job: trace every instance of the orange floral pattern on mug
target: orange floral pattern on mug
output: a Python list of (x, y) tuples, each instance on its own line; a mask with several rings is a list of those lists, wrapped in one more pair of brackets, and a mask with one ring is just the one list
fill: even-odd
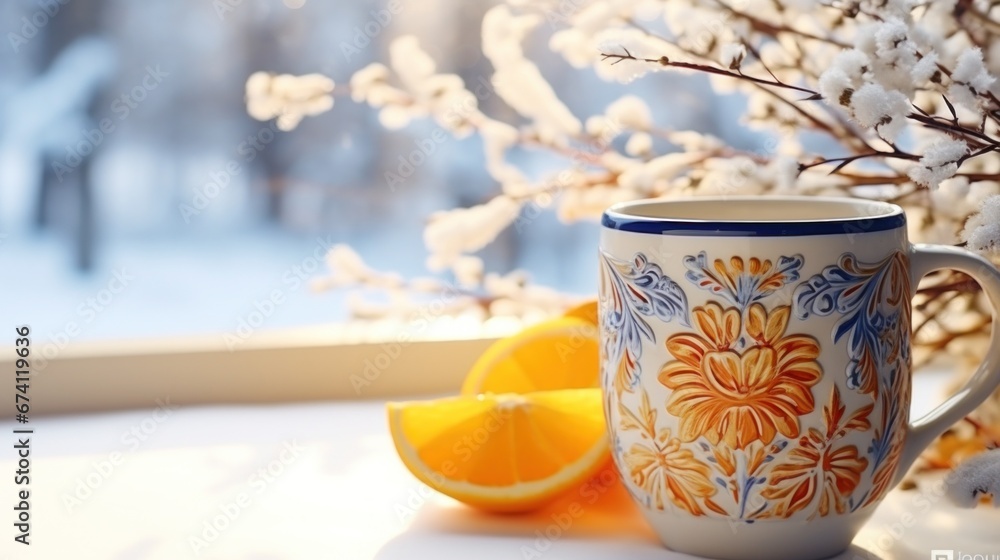
[(770, 473), (770, 485), (761, 493), (764, 498), (779, 500), (767, 516), (786, 517), (809, 506), (814, 501), (817, 491), (821, 496), (818, 506), (813, 515), (825, 516), (834, 511), (840, 514), (847, 512), (847, 500), (861, 481), (862, 474), (870, 463), (865, 457), (861, 457), (855, 444), (839, 446), (835, 443), (851, 431), (865, 431), (872, 427), (868, 418), (873, 408), (871, 404), (846, 415), (846, 406), (841, 401), (839, 389), (835, 386), (831, 396), (831, 401), (824, 409), (825, 434), (814, 428), (810, 428), (807, 435), (801, 438), (797, 447), (793, 448), (784, 462), (774, 467)]
[[(699, 332), (675, 334), (666, 341), (667, 349), (675, 359), (663, 366), (658, 380), (672, 392), (666, 404), (667, 411), (680, 419), (680, 438), (687, 443), (703, 436), (714, 445), (721, 441), (733, 448), (744, 449), (753, 441), (770, 444), (778, 433), (792, 439), (800, 435), (798, 417), (812, 411), (815, 405), (810, 388), (818, 382), (823, 373), (817, 360), (820, 348), (818, 341), (807, 335), (785, 335), (790, 313), (789, 306), (776, 307), (769, 315), (759, 303), (751, 304), (744, 324), (736, 307), (724, 309), (715, 302), (693, 309), (694, 324)], [(738, 342), (748, 339), (754, 343), (740, 350)], [(744, 328), (748, 337), (739, 337)]]
[(650, 497), (646, 506), (663, 510), (668, 501), (696, 516), (704, 515), (706, 509), (725, 514), (724, 510), (709, 498), (717, 493), (717, 488), (710, 480), (711, 468), (697, 458), (692, 451), (683, 447), (681, 441), (673, 437), (669, 429), (657, 428), (657, 411), (650, 406), (648, 394), (643, 390), (638, 414), (621, 405), (622, 428), (639, 430), (642, 435), (642, 441), (633, 445), (624, 455), (624, 462), (628, 475), (633, 482)]

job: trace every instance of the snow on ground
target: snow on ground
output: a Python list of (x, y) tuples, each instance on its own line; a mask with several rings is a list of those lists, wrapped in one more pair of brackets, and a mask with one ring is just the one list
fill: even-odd
[[(108, 240), (102, 244), (98, 263), (90, 274), (74, 271), (67, 241), (50, 235), (8, 236), (0, 246), (0, 308), (6, 323), (29, 323), (40, 337), (53, 341), (64, 335), (74, 340), (132, 338), (232, 332), (255, 308), (256, 301), (266, 310), (271, 293), (278, 289), (284, 297), (260, 328), (265, 329), (326, 323), (344, 319), (346, 312), (341, 295), (312, 293), (303, 279), (322, 271), (322, 263), (314, 260), (313, 254), (323, 255), (320, 237), (293, 236), (263, 230), (253, 233), (217, 235), (200, 240), (179, 236), (166, 239)], [(79, 334), (73, 336), (70, 322), (79, 326)]]

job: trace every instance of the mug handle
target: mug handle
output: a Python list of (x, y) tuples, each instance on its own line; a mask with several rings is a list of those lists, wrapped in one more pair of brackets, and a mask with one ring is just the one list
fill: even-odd
[(933, 440), (983, 403), (1000, 384), (1000, 272), (987, 260), (964, 250), (948, 246), (917, 244), (912, 246), (910, 265), (911, 285), (916, 286), (918, 280), (931, 271), (942, 269), (953, 269), (968, 274), (981, 285), (992, 305), (992, 332), (989, 349), (983, 362), (964, 387), (930, 412), (909, 424), (896, 478), (896, 482), (900, 481), (914, 461)]

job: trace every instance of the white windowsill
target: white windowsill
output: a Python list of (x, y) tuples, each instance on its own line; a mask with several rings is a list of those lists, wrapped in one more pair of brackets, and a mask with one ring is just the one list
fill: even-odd
[[(38, 355), (33, 356), (30, 391), (32, 415), (46, 415), (131, 409), (151, 406), (154, 400), (168, 398), (177, 405), (269, 403), (376, 398), (454, 392), (477, 357), (500, 335), (508, 333), (508, 325), (496, 324), (488, 328), (423, 332), (401, 327), (362, 326), (346, 324), (256, 333), (231, 351), (222, 335), (118, 342), (81, 342), (65, 348), (38, 370)], [(13, 347), (0, 348), (0, 371), (13, 371), (15, 355)], [(0, 418), (12, 419), (14, 407), (0, 408)]]

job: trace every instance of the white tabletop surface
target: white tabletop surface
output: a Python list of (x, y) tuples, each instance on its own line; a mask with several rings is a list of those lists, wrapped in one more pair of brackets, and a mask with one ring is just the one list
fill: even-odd
[[(116, 560), (204, 558), (254, 560), (301, 559), (387, 560), (454, 559), (672, 559), (691, 558), (664, 550), (620, 489), (606, 492), (593, 505), (583, 501), (584, 513), (554, 540), (538, 538), (570, 504), (567, 500), (531, 516), (495, 516), (479, 513), (429, 492), (408, 473), (396, 457), (386, 428), (382, 402), (366, 402), (268, 406), (183, 408), (155, 414), (150, 410), (32, 419), (31, 546), (14, 545), (11, 508), (14, 494), (13, 422), (0, 424), (3, 440), (0, 526), (4, 526), (0, 558), (69, 560), (88, 559)], [(886, 500), (843, 559), (927, 560), (932, 549), (953, 549), (963, 554), (1000, 554), (1000, 513), (993, 509), (958, 510), (927, 491), (896, 491)], [(222, 532), (205, 531), (214, 518)], [(233, 521), (220, 517), (227, 506)], [(921, 397), (922, 410), (934, 404)], [(265, 477), (258, 471), (270, 467), (272, 474)]]

